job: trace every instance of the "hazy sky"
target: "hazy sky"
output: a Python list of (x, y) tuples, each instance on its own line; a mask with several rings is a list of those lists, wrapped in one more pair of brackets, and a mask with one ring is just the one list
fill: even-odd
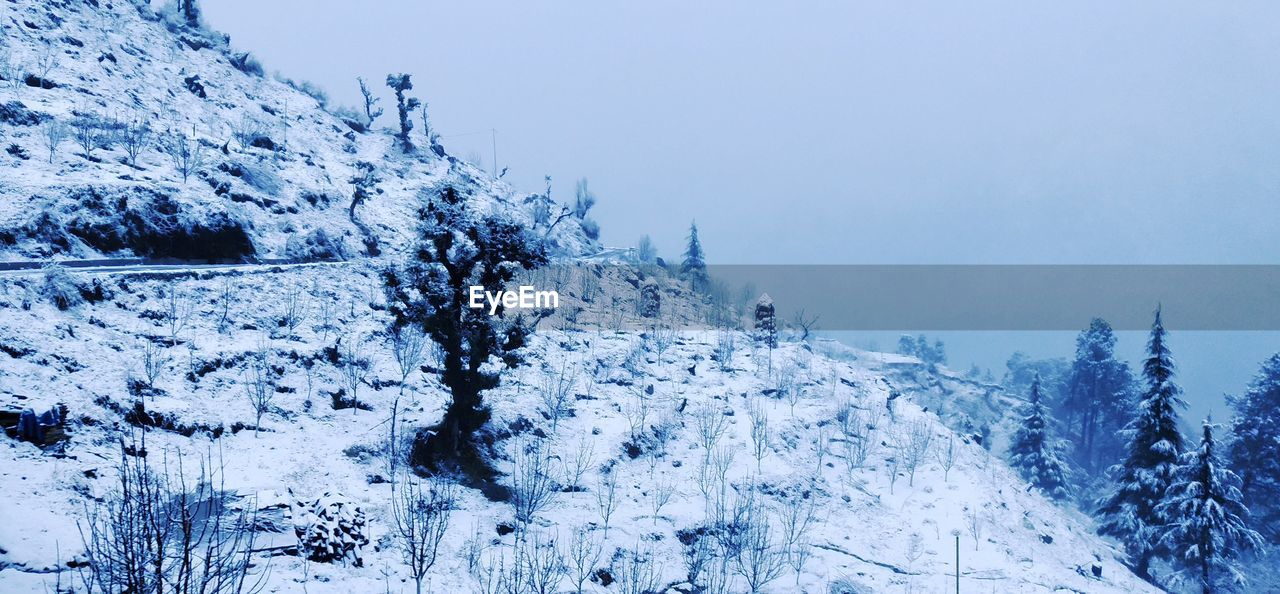
[[(452, 136), (497, 128), (499, 165), (511, 167), (507, 179), (522, 191), (540, 191), (549, 173), (558, 199), (569, 199), (575, 178), (587, 177), (600, 200), (595, 213), (608, 245), (629, 245), (648, 232), (666, 257), (679, 254), (689, 220), (696, 219), (712, 263), (1275, 263), (1280, 245), (1280, 2), (894, 2), (600, 1), (468, 2), (284, 0), (203, 0), (206, 19), (273, 70), (317, 83), (339, 104), (357, 103), (357, 75), (379, 84), (388, 72), (409, 71), (447, 148), (461, 157), (479, 155), (490, 166), (489, 135)], [(1206, 411), (1223, 391), (1238, 391), (1276, 342), (1273, 336), (1239, 333), (1198, 340), (1181, 362), (1190, 395)], [(1003, 361), (1012, 345), (978, 339), (965, 355), (986, 365)], [(1074, 346), (1067, 335), (1052, 350), (1066, 356)], [(1136, 354), (1142, 342), (1136, 335), (1123, 350)]]
[[(544, 174), (552, 174), (558, 198), (570, 196), (575, 178), (587, 176), (600, 199), (596, 214), (608, 245), (628, 245), (649, 232), (664, 255), (677, 255), (689, 220), (697, 218), (710, 260), (718, 263), (1273, 262), (1280, 247), (1280, 2), (887, 2), (603, 1), (469, 2), (282, 0), (203, 0), (206, 19), (273, 70), (320, 84), (339, 103), (356, 104), (358, 75), (379, 84), (389, 71), (410, 72), (442, 136), (497, 128), (499, 162), (519, 189), (540, 192)], [(446, 137), (445, 146), (462, 157), (477, 153), (490, 162), (488, 136)]]

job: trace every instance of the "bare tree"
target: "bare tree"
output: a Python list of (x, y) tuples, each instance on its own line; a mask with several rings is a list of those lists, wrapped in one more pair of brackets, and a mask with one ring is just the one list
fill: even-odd
[(553, 434), (557, 429), (559, 420), (569, 412), (572, 395), (578, 371), (566, 362), (562, 364), (559, 370), (553, 369), (544, 373), (541, 379), (538, 392), (542, 403), (542, 413), (551, 423), (551, 430)]
[(357, 78), (363, 100), (366, 122), (366, 128), (371, 129), (374, 122), (379, 116), (383, 114), (383, 109), (375, 106), (381, 100), (376, 97), (361, 76)]
[(568, 549), (562, 556), (566, 561), (567, 574), (575, 589), (575, 594), (583, 594), (585, 583), (590, 579), (601, 559), (603, 549), (600, 540), (596, 538), (584, 526), (580, 526), (573, 531), (573, 538), (569, 541)]
[(944, 471), (944, 482), (949, 482), (949, 471), (954, 467), (958, 453), (954, 434), (949, 434), (947, 443), (945, 448), (939, 448), (937, 454), (938, 461)]
[(673, 328), (664, 324), (655, 324), (652, 328), (650, 332), (658, 364), (662, 364), (664, 355), (675, 343), (678, 337), (677, 331)]
[(92, 151), (103, 146), (108, 129), (103, 119), (95, 113), (76, 113), (71, 120), (70, 125), (74, 139), (81, 148), (86, 158), (93, 160)]
[(68, 126), (55, 118), (51, 118), (43, 124), (41, 131), (41, 135), (48, 150), (48, 162), (52, 163), (58, 148), (66, 139), (69, 134)]
[(270, 357), (271, 348), (263, 341), (256, 352), (250, 354), (245, 374), (245, 387), (246, 395), (255, 413), (254, 436), (258, 436), (263, 415), (271, 410), (274, 397), (276, 392), (272, 376), (273, 372)]
[(660, 575), (654, 561), (652, 552), (639, 549), (628, 550), (618, 551), (613, 561), (613, 574), (619, 587), (620, 594), (649, 594), (658, 590)]
[(125, 150), (130, 166), (137, 168), (137, 158), (148, 145), (151, 139), (151, 128), (145, 121), (134, 120), (133, 122), (121, 125), (119, 129), (119, 139)]
[(761, 471), (762, 461), (767, 455), (770, 448), (771, 435), (767, 413), (759, 400), (752, 400), (748, 405), (748, 414), (750, 422), (750, 435), (752, 446), (752, 452), (757, 462), (757, 472)]
[(287, 332), (286, 339), (293, 339), (297, 330), (307, 318), (309, 310), (309, 305), (304, 291), (295, 285), (287, 290), (281, 306), (282, 310), (279, 319), (280, 323), (284, 326)]
[(555, 594), (568, 569), (554, 538), (543, 540), (541, 536), (534, 534), (531, 538), (527, 538), (522, 544), (527, 548), (523, 556), (525, 568), (523, 573), (526, 577), (527, 592), (534, 594)]
[(662, 509), (671, 501), (676, 492), (675, 485), (668, 481), (654, 478), (650, 485), (650, 500), (653, 513), (652, 518), (653, 525), (656, 526), (659, 517)]
[(895, 437), (896, 457), (900, 457), (902, 464), (908, 472), (910, 486), (914, 485), (914, 475), (918, 467), (927, 459), (933, 435), (933, 427), (927, 419), (919, 418), (909, 424), (905, 431), (900, 431)]
[(719, 330), (717, 333), (717, 340), (714, 354), (714, 358), (722, 372), (727, 372), (731, 370), (733, 357), (736, 350), (736, 335), (734, 331), (728, 330)]
[(225, 594), (249, 594), (263, 590), (265, 571), (255, 577), (250, 573), (255, 534), (252, 528), (256, 514), (250, 505), (235, 511), (230, 492), (222, 485), (223, 467), (208, 455), (200, 460), (199, 474), (190, 482), (184, 472), (182, 455), (179, 451), (171, 468), (166, 454), (164, 468), (152, 469), (149, 460), (155, 456), (132, 456), (122, 442), (115, 487), (91, 505), (85, 504), (84, 517), (77, 522), (87, 561), (79, 569), (80, 591), (90, 594), (160, 593)]
[(604, 537), (607, 538), (611, 517), (618, 507), (617, 494), (617, 469), (609, 468), (601, 473), (600, 481), (595, 490), (595, 497), (604, 533)]
[(581, 491), (582, 478), (594, 463), (594, 444), (587, 434), (579, 435), (579, 439), (571, 455), (564, 458), (563, 462), (565, 482), (565, 489), (569, 491)]
[(162, 348), (153, 341), (144, 337), (141, 341), (139, 360), (141, 369), (146, 380), (147, 388), (151, 389), (153, 398), (154, 394), (155, 383), (168, 367), (171, 359)]
[(704, 458), (709, 459), (713, 450), (727, 430), (728, 423), (727, 418), (719, 407), (715, 405), (713, 400), (700, 404), (695, 410), (694, 417), (698, 434), (699, 444), (704, 452)]
[(556, 483), (550, 471), (550, 457), (546, 443), (542, 440), (525, 437), (512, 438), (510, 453), (512, 458), (511, 489), (511, 499), (517, 521), (525, 525), (531, 522), (535, 516), (547, 507), (552, 501), (556, 492)]
[(986, 518), (983, 512), (973, 507), (966, 507), (963, 513), (966, 528), (973, 539), (975, 543), (975, 551), (979, 550), (979, 545), (982, 533), (986, 523)]
[(179, 335), (186, 327), (194, 310), (194, 305), (189, 296), (182, 292), (175, 286), (171, 286), (164, 297), (164, 314), (170, 340), (170, 346), (176, 346)]
[(801, 331), (800, 342), (806, 342), (812, 331), (816, 328), (816, 324), (821, 315), (816, 314), (808, 315), (803, 307), (795, 312), (793, 319), (793, 324)]
[(264, 127), (262, 123), (248, 113), (241, 114), (240, 119), (231, 125), (232, 136), (242, 151), (250, 147), (255, 140), (264, 135), (263, 131)]
[(233, 284), (230, 278), (225, 278), (222, 283), (218, 291), (216, 299), (216, 308), (219, 314), (219, 317), (217, 325), (220, 332), (225, 330), (230, 322), (230, 311), (236, 297), (236, 288)]
[(393, 494), (392, 506), (394, 530), (404, 561), (414, 579), (417, 594), (422, 594), (425, 577), (438, 558), (441, 543), (448, 529), (456, 498), (452, 484), (442, 480), (402, 480), (398, 493)]
[(189, 176), (203, 165), (203, 146), (196, 136), (194, 128), (189, 136), (180, 129), (174, 130), (162, 137), (160, 147), (163, 152), (168, 155), (175, 169), (181, 174), (184, 185), (188, 180)]
[(357, 333), (347, 336), (342, 347), (342, 355), (340, 359), (339, 369), (344, 385), (348, 392), (353, 413), (359, 409), (358, 393), (360, 385), (366, 382), (366, 378), (373, 368), (373, 361), (365, 356), (364, 351), (363, 337)]
[(781, 576), (786, 564), (786, 554), (774, 541), (774, 536), (768, 520), (762, 509), (754, 500), (754, 495), (749, 495), (738, 519), (740, 527), (739, 542), (735, 556), (735, 569), (743, 579), (752, 594), (757, 594), (769, 583)]

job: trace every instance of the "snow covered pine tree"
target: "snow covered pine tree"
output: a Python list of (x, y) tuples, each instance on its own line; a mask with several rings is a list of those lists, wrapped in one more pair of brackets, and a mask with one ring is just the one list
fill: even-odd
[(1180, 388), (1173, 382), (1174, 364), (1168, 347), (1159, 309), (1157, 309), (1151, 331), (1143, 373), (1147, 386), (1136, 417), (1125, 429), (1130, 436), (1126, 461), (1112, 469), (1117, 484), (1113, 493), (1100, 502), (1099, 514), (1101, 522), (1098, 532), (1121, 540), (1134, 565), (1135, 574), (1148, 579), (1150, 562), (1158, 550), (1159, 531), (1166, 522), (1156, 508), (1165, 498), (1184, 447), (1183, 437), (1178, 428), (1180, 421), (1178, 410), (1187, 406), (1180, 396)]
[(778, 344), (777, 337), (776, 312), (774, 304), (770, 296), (766, 293), (761, 295), (755, 306), (754, 319), (755, 340), (771, 349), (776, 348)]
[(1066, 499), (1070, 494), (1063, 465), (1047, 436), (1045, 416), (1045, 409), (1041, 401), (1040, 386), (1040, 378), (1038, 374), (1031, 384), (1027, 414), (1014, 435), (1009, 449), (1011, 466), (1034, 487), (1049, 497), (1058, 500)]
[(1234, 438), (1229, 445), (1230, 458), (1236, 468), (1241, 471), (1243, 502), (1251, 511), (1264, 536), (1275, 543), (1280, 537), (1280, 352), (1266, 360), (1244, 395), (1229, 397), (1228, 401), (1236, 413), (1232, 423), (1232, 434)]
[(694, 290), (702, 290), (706, 288), (708, 279), (704, 253), (699, 240), (696, 222), (692, 222), (690, 228), (690, 233), (680, 272), (681, 277), (689, 281)]
[(504, 320), (500, 305), (495, 316), (484, 310), (467, 307), (468, 286), (481, 286), (487, 291), (499, 291), (521, 269), (532, 269), (547, 262), (544, 244), (523, 226), (498, 215), (476, 215), (469, 211), (461, 194), (451, 186), (442, 190), (421, 212), (420, 242), (415, 254), (402, 269), (388, 268), (383, 274), (393, 329), (417, 324), (443, 351), (440, 379), (453, 396), (439, 425), (419, 434), (411, 454), (413, 463), (434, 470), (459, 469), (480, 487), (489, 487), (493, 472), (473, 437), (489, 420), (490, 413), (480, 394), (498, 384), (498, 373), (482, 368), (492, 355), (504, 355), (522, 345), (523, 326)]
[(1247, 581), (1234, 560), (1241, 552), (1258, 548), (1263, 544), (1262, 536), (1245, 525), (1249, 510), (1241, 503), (1240, 480), (1232, 471), (1222, 465), (1216, 454), (1211, 425), (1206, 421), (1203, 425), (1203, 435), (1199, 448), (1183, 455), (1166, 500), (1157, 507), (1157, 512), (1169, 521), (1160, 539), (1160, 545), (1171, 552), (1171, 561), (1178, 570), (1175, 579), (1177, 583), (1196, 586), (1205, 594), (1218, 591), (1218, 584), (1224, 581), (1241, 586)]

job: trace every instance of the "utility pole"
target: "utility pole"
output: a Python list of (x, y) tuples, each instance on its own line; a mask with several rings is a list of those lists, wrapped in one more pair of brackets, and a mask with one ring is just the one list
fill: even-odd
[(496, 156), (496, 129), (491, 129), (492, 151), (492, 162), (493, 170), (492, 174), (496, 177), (498, 174), (498, 166)]
[(960, 594), (960, 538), (958, 534), (955, 537), (955, 576), (956, 594)]

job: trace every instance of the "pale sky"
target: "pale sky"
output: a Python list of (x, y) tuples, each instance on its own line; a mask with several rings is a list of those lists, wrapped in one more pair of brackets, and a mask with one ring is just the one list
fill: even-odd
[[(609, 245), (632, 245), (641, 234), (651, 233), (662, 255), (677, 255), (690, 220), (697, 218), (710, 261), (717, 263), (1161, 263), (1272, 262), (1280, 251), (1280, 2), (905, 2), (607, 1), (469, 2), (288, 0), (203, 0), (206, 19), (273, 70), (321, 85), (337, 103), (356, 104), (358, 75), (378, 84), (392, 71), (409, 71), (441, 135), (498, 129), (498, 160), (517, 189), (539, 192), (548, 173), (560, 199), (570, 196), (575, 178), (587, 177), (600, 199), (595, 216)], [(487, 135), (445, 138), (446, 147), (463, 158), (477, 152), (490, 164)]]
[[(696, 219), (711, 263), (1276, 263), (1280, 241), (1280, 2), (1028, 2), (1024, 1), (916, 2), (602, 1), (468, 2), (289, 0), (203, 0), (206, 20), (274, 71), (319, 84), (337, 104), (357, 104), (357, 75), (379, 85), (388, 72), (409, 72), (448, 150), (491, 166), (489, 135), (453, 135), (498, 129), (498, 165), (511, 167), (507, 179), (524, 192), (542, 191), (544, 174), (553, 176), (555, 197), (570, 200), (575, 179), (586, 176), (599, 199), (595, 213), (606, 245), (629, 246), (647, 232), (665, 257), (679, 256), (689, 220)], [(1183, 379), (1198, 414), (1222, 410), (1220, 393), (1240, 390), (1261, 360), (1280, 345), (1270, 334), (1197, 335), (1184, 333)], [(958, 369), (974, 360), (997, 368), (1016, 344), (979, 339), (951, 359)], [(1047, 354), (1071, 355), (1072, 339), (1063, 336)], [(1131, 357), (1140, 353), (1142, 338), (1133, 335), (1121, 349)], [(1028, 336), (1032, 353), (1049, 346)]]

